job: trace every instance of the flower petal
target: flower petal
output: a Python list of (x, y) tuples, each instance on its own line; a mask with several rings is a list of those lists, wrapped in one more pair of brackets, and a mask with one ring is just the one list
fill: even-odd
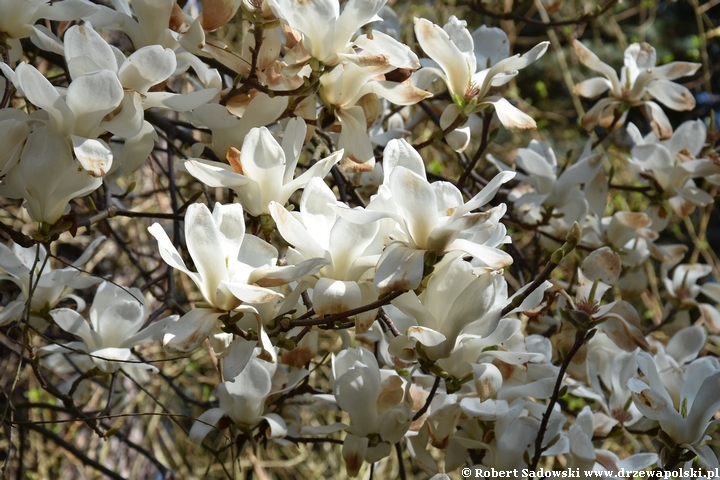
[(212, 309), (197, 308), (187, 313), (175, 322), (169, 325), (163, 339), (163, 345), (167, 352), (182, 353), (187, 353), (192, 351), (199, 347), (206, 339), (213, 329), (219, 317), (225, 313)]

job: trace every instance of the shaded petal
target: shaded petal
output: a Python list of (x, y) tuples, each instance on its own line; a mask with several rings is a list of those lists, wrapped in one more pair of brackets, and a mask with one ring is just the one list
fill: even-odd
[(152, 45), (141, 48), (136, 51), (123, 63), (118, 72), (118, 76), (123, 87), (131, 89), (144, 94), (153, 86), (158, 84), (169, 78), (174, 72), (177, 66), (175, 54), (170, 48), (163, 48), (159, 45)]
[(73, 80), (68, 87), (66, 101), (75, 116), (74, 133), (81, 136), (90, 137), (97, 136), (99, 126), (105, 116), (113, 111), (120, 104), (124, 97), (123, 89), (115, 73), (108, 70), (101, 70), (96, 72), (83, 75)]
[(611, 67), (603, 62), (593, 53), (578, 40), (573, 40), (572, 45), (581, 63), (582, 63), (589, 68), (602, 74), (610, 81), (612, 92), (616, 93), (616, 94), (620, 92), (620, 84), (615, 70)]
[(425, 250), (421, 250), (409, 248), (399, 243), (394, 243), (387, 247), (378, 262), (377, 269), (374, 276), (374, 285), (379, 295), (394, 291), (403, 290), (413, 290), (420, 286), (423, 276)]
[(595, 77), (576, 84), (573, 89), (573, 94), (583, 97), (593, 99), (606, 92), (611, 87), (611, 83), (608, 79), (600, 77)]
[(691, 110), (695, 107), (696, 103), (695, 99), (689, 90), (684, 86), (665, 80), (655, 80), (648, 85), (646, 89), (654, 98), (669, 108), (678, 111), (686, 111)]
[(361, 171), (371, 171), (375, 164), (375, 160), (371, 141), (368, 135), (365, 115), (361, 107), (356, 106), (345, 109), (338, 109), (336, 112), (337, 117), (341, 124), (342, 128), (338, 142), (338, 147), (344, 150), (344, 160), (342, 164), (343, 169), (350, 172)]
[(78, 313), (72, 309), (64, 308), (50, 311), (50, 314), (57, 325), (67, 332), (82, 338), (86, 345), (90, 348), (94, 348), (101, 345), (102, 341), (100, 337), (96, 332), (92, 331), (87, 321)]
[(212, 309), (197, 308), (183, 315), (179, 320), (168, 325), (167, 331), (163, 337), (163, 345), (167, 352), (182, 353), (187, 353), (193, 351), (201, 345), (212, 331), (219, 317), (225, 313)]
[(644, 102), (642, 111), (650, 124), (653, 132), (660, 140), (664, 140), (670, 138), (673, 132), (672, 127), (666, 115), (660, 106), (651, 101)]
[[(94, 350), (91, 354), (91, 359), (103, 372), (110, 373), (117, 371), (125, 361), (130, 359), (132, 355), (131, 349), (127, 348), (109, 347), (97, 350)], [(149, 368), (154, 370), (154, 367)]]
[(188, 434), (188, 440), (196, 444), (201, 444), (203, 440), (215, 427), (221, 418), (225, 415), (225, 411), (220, 408), (212, 408), (202, 413), (196, 420)]
[(341, 313), (362, 306), (362, 293), (357, 282), (336, 280), (329, 278), (320, 278), (316, 284), (313, 291), (313, 303), (315, 312), (320, 315)]

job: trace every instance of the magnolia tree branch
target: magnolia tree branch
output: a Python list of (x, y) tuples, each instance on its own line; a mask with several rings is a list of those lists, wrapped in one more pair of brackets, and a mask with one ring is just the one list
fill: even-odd
[(550, 276), (555, 269), (566, 256), (576, 248), (582, 238), (582, 229), (576, 221), (566, 237), (566, 243), (554, 252), (544, 268), (528, 287), (521, 293), (516, 295), (509, 304), (504, 307), (501, 312), (501, 318), (520, 306), (525, 299), (542, 285)]
[(534, 455), (530, 467), (532, 470), (536, 470), (541, 456), (544, 450), (543, 446), (544, 438), (553, 409), (558, 400), (565, 373), (572, 359), (582, 346), (590, 333), (579, 329), (576, 333), (573, 345), (564, 358), (560, 367), (553, 391), (545, 412), (542, 417), (541, 422), (535, 442)]

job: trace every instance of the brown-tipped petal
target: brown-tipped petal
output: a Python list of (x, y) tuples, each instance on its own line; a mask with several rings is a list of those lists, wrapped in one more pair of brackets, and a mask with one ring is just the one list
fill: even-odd
[(228, 23), (233, 17), (242, 2), (239, 0), (202, 0), (202, 14), (201, 25), (205, 31), (211, 31), (221, 27)]

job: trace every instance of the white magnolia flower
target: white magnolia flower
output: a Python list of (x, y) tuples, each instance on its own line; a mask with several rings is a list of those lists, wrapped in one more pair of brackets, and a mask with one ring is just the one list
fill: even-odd
[(636, 351), (626, 352), (621, 349), (606, 335), (599, 331), (588, 343), (585, 365), (587, 376), (587, 386), (579, 383), (576, 388), (572, 388), (573, 395), (594, 400), (603, 409), (594, 413), (594, 430), (596, 435), (603, 437), (607, 436), (614, 427), (620, 423), (626, 426), (632, 425), (642, 418), (641, 414), (630, 400), (632, 392), (627, 388), (627, 381), (637, 373)]
[(698, 301), (697, 298), (701, 293), (712, 300), (716, 304), (720, 303), (720, 283), (710, 281), (698, 286), (698, 280), (712, 273), (712, 266), (705, 264), (680, 264), (673, 270), (672, 280), (665, 271), (662, 279), (666, 289), (679, 308), (676, 314), (678, 323), (685, 324), (690, 322), (689, 312), (693, 307), (697, 307), (705, 324), (712, 333), (720, 333), (720, 313), (715, 305)]
[(215, 88), (204, 89), (187, 95), (148, 91), (154, 86), (161, 84), (174, 74), (178, 66), (175, 51), (158, 45), (151, 45), (139, 48), (128, 57), (116, 48), (110, 45), (95, 31), (90, 23), (71, 27), (66, 33), (64, 39), (64, 53), (72, 79), (101, 70), (105, 70), (115, 73), (124, 91), (124, 95), (119, 110), (113, 112), (112, 119), (105, 123), (105, 127), (117, 135), (128, 138), (135, 136), (140, 132), (144, 122), (143, 110), (153, 107), (164, 107), (181, 112), (191, 110), (212, 100), (218, 92)]
[(480, 334), (487, 335), (493, 332), (500, 318), (501, 306), (496, 306), (494, 301), (497, 293), (496, 276), (493, 272), (476, 273), (470, 263), (463, 260), (459, 253), (447, 255), (436, 267), (435, 272), (431, 275), (423, 292), (418, 295), (414, 291), (410, 291), (393, 300), (392, 305), (417, 321), (417, 326), (411, 326), (404, 332), (390, 342), (391, 353), (398, 355), (401, 349), (414, 348), (415, 342), (422, 343), (426, 357), (431, 360), (446, 357), (453, 351), (458, 337), (465, 328), (473, 328)]
[(624, 124), (629, 107), (639, 106), (650, 124), (654, 133), (661, 139), (667, 139), (672, 133), (672, 127), (667, 117), (659, 105), (649, 98), (654, 98), (669, 108), (678, 111), (692, 110), (695, 105), (695, 99), (687, 88), (672, 82), (678, 78), (694, 74), (700, 67), (700, 63), (674, 62), (656, 67), (656, 53), (654, 48), (646, 43), (634, 43), (625, 50), (624, 65), (621, 70), (620, 79), (612, 67), (604, 63), (593, 53), (579, 41), (575, 39), (573, 46), (580, 61), (589, 68), (602, 74), (605, 77), (595, 77), (576, 84), (572, 93), (587, 98), (595, 98), (609, 90), (609, 96), (598, 101), (582, 118), (582, 124), (587, 130), (599, 125), (605, 128), (618, 128)]
[(169, 327), (163, 341), (164, 346), (170, 350), (185, 352), (195, 349), (216, 328), (219, 317), (231, 311), (254, 314), (258, 321), (258, 333), (262, 328), (262, 321), (256, 309), (242, 303), (266, 303), (283, 295), (267, 287), (287, 283), (297, 278), (314, 273), (327, 262), (322, 259), (314, 258), (295, 266), (277, 267), (278, 252), (273, 246), (255, 236), (245, 234), (245, 225), (242, 206), (238, 204), (222, 205), (217, 203), (212, 213), (204, 204), (194, 204), (189, 207), (185, 216), (185, 238), (188, 251), (198, 272), (192, 272), (187, 267), (160, 224), (153, 224), (148, 230), (157, 240), (161, 256), (168, 265), (188, 275), (199, 289), (210, 308), (197, 308), (187, 313), (176, 323)]
[(630, 167), (645, 177), (650, 177), (655, 181), (655, 185), (668, 200), (674, 212), (682, 218), (691, 214), (697, 206), (705, 206), (715, 201), (711, 195), (698, 187), (692, 179), (720, 174), (720, 166), (708, 158), (697, 158), (707, 139), (707, 128), (702, 120), (684, 122), (667, 140), (659, 141), (656, 135), (652, 133), (643, 138), (635, 125), (628, 125), (628, 132), (635, 143), (628, 160)]
[[(602, 168), (604, 157), (599, 154), (591, 154), (589, 142), (578, 160), (558, 174), (558, 165), (555, 153), (547, 143), (532, 140), (526, 148), (518, 148), (515, 159), (519, 171), (514, 178), (521, 184), (513, 188), (508, 197), (512, 201), (515, 208), (524, 214), (523, 221), (534, 224), (548, 219), (552, 214), (555, 207), (561, 208), (568, 204), (588, 203), (589, 192), (584, 193), (574, 187), (578, 185), (585, 186), (592, 181)], [(516, 170), (491, 156), (490, 161), (501, 171), (514, 171)]]
[(412, 290), (417, 288), (425, 275), (426, 256), (434, 255), (438, 258), (450, 251), (461, 251), (471, 255), (483, 266), (493, 269), (500, 269), (512, 263), (512, 256), (496, 248), (507, 240), (505, 228), (499, 221), (505, 211), (504, 204), (484, 212), (470, 213), (487, 204), (502, 185), (514, 177), (515, 172), (502, 172), (494, 177), (475, 197), (465, 202), (460, 191), (453, 185), (447, 182), (429, 183), (426, 178), (425, 167), (419, 154), (405, 140), (394, 140), (389, 142), (384, 155), (384, 181), (368, 208), (386, 212), (396, 220), (397, 228), (388, 234), (392, 242), (383, 252), (374, 279), (375, 286), (380, 294), (398, 290)]
[(46, 35), (55, 36), (43, 25), (37, 24), (38, 20), (43, 19), (55, 21), (72, 21), (89, 15), (96, 11), (97, 7), (88, 1), (84, 0), (67, 0), (51, 3), (44, 0), (0, 0), (0, 11), (4, 12), (0, 18), (0, 36), (9, 48), (11, 62), (19, 59), (23, 50), (19, 40), (31, 36), (33, 41)]
[(337, 146), (344, 149), (345, 160), (342, 165), (345, 170), (367, 172), (373, 169), (375, 161), (371, 140), (367, 132), (367, 116), (364, 109), (359, 103), (361, 99), (366, 100), (370, 94), (377, 103), (377, 97), (381, 97), (397, 105), (413, 105), (433, 95), (408, 83), (399, 83), (375, 78), (396, 69), (395, 65), (374, 62), (364, 65), (349, 62), (345, 62), (320, 78), (321, 85), (320, 96), (327, 107), (333, 110), (342, 128)]
[[(274, 347), (264, 350), (254, 342), (237, 337), (229, 348), (229, 354), (223, 358), (223, 375), (226, 380), (218, 385), (216, 392), (219, 402), (219, 407), (210, 409), (200, 415), (189, 432), (189, 440), (199, 444), (224, 416), (245, 432), (249, 432), (264, 420), (268, 423), (267, 438), (284, 437), (287, 433), (286, 421), (276, 413), (265, 413), (267, 396), (290, 390), (309, 373), (305, 370), (295, 370), (285, 376), (282, 390), (277, 387), (278, 381), (276, 375), (286, 375), (280, 369), (277, 360), (277, 354)], [(263, 330), (259, 344), (270, 345), (270, 340)], [(267, 360), (260, 359), (265, 355), (269, 355)]]
[[(350, 414), (350, 426), (346, 429), (348, 433), (343, 444), (343, 455), (349, 477), (356, 477), (363, 461), (373, 463), (390, 454), (390, 446), (400, 441), (410, 426), (412, 414), (409, 408), (412, 404), (412, 399), (405, 395), (403, 380), (394, 371), (380, 370), (377, 361), (371, 352), (361, 347), (344, 350), (332, 358), (332, 367), (334, 383), (333, 392), (337, 403), (341, 410)], [(380, 441), (377, 445), (369, 446), (369, 437), (372, 433), (379, 435)]]
[[(500, 59), (501, 54), (506, 54), (509, 48), (501, 41), (497, 43), (497, 38), (492, 39), (490, 44), (498, 50), (479, 47), (476, 54), (475, 40), (465, 27), (465, 23), (452, 16), (446, 25), (442, 28), (425, 19), (415, 19), (415, 33), (422, 50), (440, 67), (428, 66), (419, 71), (439, 76), (446, 84), (454, 104), (458, 106), (455, 117), (461, 112), (466, 115), (492, 105), (501, 123), (510, 130), (524, 130), (536, 128), (534, 120), (500, 96), (492, 94), (491, 89), (507, 84), (518, 72), (542, 56), (548, 48), (549, 42), (542, 42), (524, 54)], [(476, 32), (478, 43), (484, 43), (487, 32)], [(485, 62), (478, 66), (478, 59)], [(488, 36), (497, 37), (496, 32)], [(454, 119), (449, 119), (448, 124), (452, 123)]]
[[(177, 320), (176, 315), (155, 322), (147, 328), (142, 328), (148, 318), (148, 312), (142, 292), (136, 288), (124, 288), (104, 281), (99, 287), (89, 310), (90, 323), (75, 310), (64, 308), (51, 311), (50, 314), (57, 325), (67, 332), (80, 337), (82, 341), (63, 345), (51, 345), (43, 348), (42, 352), (62, 354), (72, 348), (76, 354), (80, 351), (86, 352), (97, 367), (103, 372), (112, 373), (125, 366), (123, 362), (132, 359), (131, 349), (140, 344), (159, 340), (168, 323)], [(156, 371), (155, 367), (142, 363), (143, 368)], [(139, 364), (133, 363), (136, 369)]]
[(649, 354), (642, 352), (637, 357), (638, 365), (645, 377), (645, 381), (633, 378), (628, 382), (628, 386), (633, 392), (633, 399), (639, 411), (649, 419), (659, 422), (661, 428), (676, 444), (697, 454), (700, 465), (709, 469), (719, 468), (718, 461), (710, 446), (699, 444), (710, 437), (705, 434), (711, 426), (717, 423), (713, 418), (720, 408), (720, 398), (717, 393), (720, 389), (720, 369), (716, 361), (706, 358), (700, 359), (686, 367), (680, 382), (679, 398), (673, 398), (661, 379), (654, 360)]
[(66, 293), (68, 289), (83, 289), (100, 282), (98, 278), (86, 276), (81, 276), (79, 268), (89, 261), (99, 245), (106, 237), (99, 237), (90, 244), (79, 258), (67, 267), (53, 270), (50, 265), (46, 250), (42, 244), (38, 244), (34, 247), (25, 248), (15, 244), (10, 248), (0, 243), (0, 280), (7, 280), (16, 284), (21, 290), (20, 296), (6, 305), (0, 312), (0, 326), (20, 318), (26, 306), (27, 299), (30, 295), (31, 287), (31, 275), (34, 288), (30, 308), (31, 319), (40, 320), (42, 312), (52, 310), (62, 299), (71, 298), (77, 305), (77, 310), (82, 311), (85, 307), (85, 302), (81, 297)]
[[(300, 201), (300, 211), (295, 215), (274, 201), (270, 205), (270, 212), (282, 237), (291, 245), (286, 256), (288, 264), (297, 264), (312, 258), (323, 258), (327, 264), (313, 277), (313, 303), (315, 312), (319, 314), (331, 314), (344, 312), (375, 301), (377, 296), (371, 280), (380, 250), (374, 241), (379, 230), (378, 220), (386, 216), (381, 213), (360, 209), (350, 209), (337, 201), (335, 195), (321, 178), (313, 178), (306, 186)], [(375, 313), (367, 312), (357, 316), (358, 330), (365, 331), (375, 319)]]
[[(301, 42), (308, 55), (329, 66), (336, 65), (343, 59), (354, 54), (352, 38), (362, 25), (382, 19), (376, 15), (387, 0), (351, 0), (345, 3), (341, 14), (339, 0), (314, 0), (306, 2), (297, 2), (293, 0), (267, 0), (273, 13), (286, 24), (302, 34)], [(382, 33), (383, 41), (380, 52), (384, 46), (386, 51), (392, 51), (402, 44)]]
[(238, 195), (239, 201), (250, 215), (257, 216), (270, 213), (269, 205), (273, 200), (283, 207), (295, 191), (305, 186), (314, 177), (323, 178), (342, 157), (343, 151), (338, 151), (319, 161), (296, 178), (293, 178), (302, 149), (307, 128), (302, 118), (291, 119), (286, 126), (281, 146), (265, 127), (253, 128), (244, 139), (241, 152), (232, 147), (226, 156), (231, 165), (197, 159), (186, 160), (185, 166), (189, 173), (209, 186), (230, 188)]
[(33, 104), (47, 113), (49, 119), (48, 126), (65, 137), (84, 169), (94, 176), (101, 177), (108, 172), (112, 164), (112, 153), (106, 142), (97, 138), (108, 131), (121, 134), (126, 127), (124, 123), (112, 120), (110, 114), (119, 107), (124, 98), (123, 87), (114, 71), (97, 69), (74, 78), (64, 93), (57, 90), (43, 74), (34, 67), (25, 63), (18, 64), (14, 72), (5, 64), (0, 63), (1, 70), (27, 98)]
[(52, 225), (71, 209), (68, 204), (73, 198), (85, 196), (98, 188), (103, 181), (87, 172), (82, 164), (73, 158), (72, 150), (66, 139), (54, 130), (45, 126), (39, 126), (29, 135), (18, 164), (9, 171), (0, 186), (0, 195), (10, 198), (24, 198), (26, 207), (33, 220)]

